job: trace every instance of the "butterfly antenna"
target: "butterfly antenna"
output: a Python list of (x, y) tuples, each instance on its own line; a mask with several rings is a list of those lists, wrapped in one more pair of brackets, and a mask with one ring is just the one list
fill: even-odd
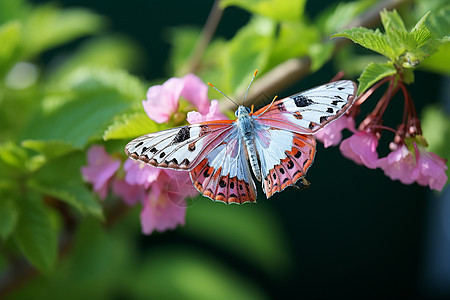
[(212, 84), (209, 82), (206, 83), (213, 88), (218, 92), (224, 96), (237, 106), (239, 107), (239, 105), (233, 100), (228, 96), (218, 89)]
[(260, 114), (257, 116), (259, 116), (263, 115), (266, 111), (270, 109), (270, 108), (273, 104), (275, 100), (276, 100), (278, 96), (276, 95), (273, 99), (269, 106)]
[(246, 91), (243, 101), (243, 104), (241, 105), (244, 105), (249, 89), (255, 78), (257, 74), (258, 70), (256, 69), (250, 83), (247, 88)]

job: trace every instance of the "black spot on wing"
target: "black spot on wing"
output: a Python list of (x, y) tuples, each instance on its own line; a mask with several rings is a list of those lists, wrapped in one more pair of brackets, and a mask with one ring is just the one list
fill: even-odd
[(293, 101), (294, 100), (296, 106), (299, 107), (305, 107), (310, 105), (314, 102), (312, 100), (303, 95), (297, 95), (292, 97)]
[(334, 112), (332, 108), (327, 108), (327, 113), (333, 113)]
[(171, 144), (176, 144), (185, 141), (190, 138), (190, 130), (188, 126), (183, 126), (185, 127), (181, 127), (179, 131), (177, 133)]

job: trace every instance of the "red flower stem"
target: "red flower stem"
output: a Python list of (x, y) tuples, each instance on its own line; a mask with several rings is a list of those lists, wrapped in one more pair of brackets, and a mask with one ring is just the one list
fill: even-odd
[(390, 80), (392, 76), (388, 76), (390, 77), (386, 77), (379, 81), (368, 90), (362, 95), (358, 97), (357, 102), (356, 100), (355, 105), (359, 106), (360, 105), (376, 91), (381, 85)]

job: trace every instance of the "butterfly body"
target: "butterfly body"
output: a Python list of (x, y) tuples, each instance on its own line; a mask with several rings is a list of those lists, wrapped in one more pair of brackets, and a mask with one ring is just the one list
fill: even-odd
[(256, 179), (262, 182), (263, 190), (267, 198), (304, 178), (307, 171), (314, 159), (316, 151), (316, 141), (313, 135), (326, 125), (341, 116), (354, 103), (356, 86), (352, 81), (343, 80), (323, 85), (279, 100), (253, 113), (247, 107), (239, 106), (236, 112), (237, 119), (204, 122), (166, 130), (142, 136), (127, 144), (125, 151), (130, 158), (158, 167), (189, 171), (192, 182), (199, 192), (215, 201), (230, 203), (256, 202), (256, 188), (251, 175), (251, 169)]

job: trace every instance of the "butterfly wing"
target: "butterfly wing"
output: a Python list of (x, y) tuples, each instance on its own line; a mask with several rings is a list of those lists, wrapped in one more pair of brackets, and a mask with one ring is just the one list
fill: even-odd
[(230, 120), (218, 121), (207, 122), (169, 129), (145, 135), (135, 139), (128, 143), (125, 148), (126, 154), (131, 158), (148, 164), (157, 167), (181, 170), (190, 170), (206, 157), (210, 151), (223, 142), (226, 137), (235, 129), (235, 122)]
[(190, 171), (190, 175), (195, 187), (205, 196), (215, 201), (220, 201), (226, 203), (234, 203), (239, 204), (256, 201), (256, 188), (251, 176), (242, 139), (237, 135), (239, 134), (237, 126), (221, 143), (210, 152), (206, 156), (197, 166)]
[(289, 186), (294, 185), (297, 181), (305, 176), (308, 169), (312, 164), (316, 153), (316, 141), (314, 136), (296, 133), (292, 131), (268, 127), (264, 125), (259, 125), (256, 131), (255, 143), (259, 156), (263, 181), (263, 189), (267, 198), (271, 197), (275, 192), (280, 192)]
[(322, 85), (303, 92), (298, 93), (275, 102), (272, 104), (262, 108), (253, 114), (259, 123), (275, 128), (289, 130), (302, 134), (313, 134), (345, 113), (355, 100), (356, 90), (356, 84), (348, 80), (341, 80)]
[(267, 197), (271, 197), (274, 193), (279, 192), (292, 185), (305, 176), (314, 159), (316, 151), (316, 141), (313, 134), (334, 120), (342, 116), (355, 101), (356, 89), (355, 82), (344, 80), (330, 83), (287, 97), (259, 110), (253, 114), (255, 127), (255, 143), (259, 156), (263, 181), (263, 189)]

